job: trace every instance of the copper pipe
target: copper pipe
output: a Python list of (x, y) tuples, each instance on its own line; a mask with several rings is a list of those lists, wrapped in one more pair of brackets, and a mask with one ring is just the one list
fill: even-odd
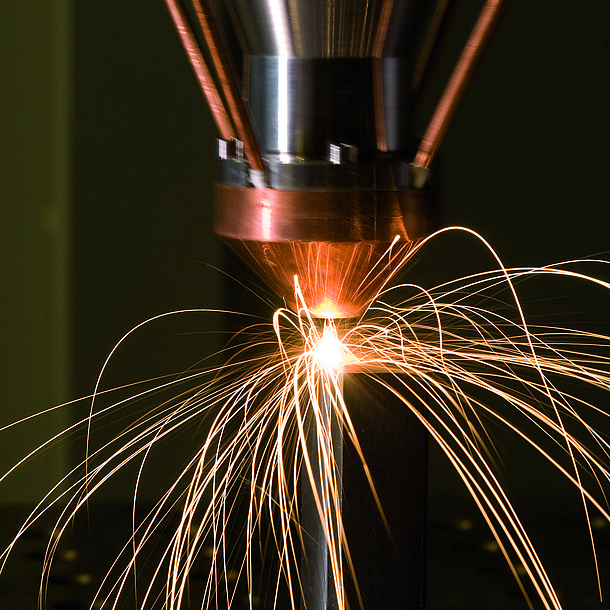
[(428, 168), (447, 130), (458, 104), (473, 73), (474, 68), (480, 58), (485, 42), (487, 42), (499, 15), (503, 0), (487, 0), (472, 31), (427, 128), (413, 162), (414, 165), (423, 168)]
[(377, 149), (382, 152), (387, 152), (388, 148), (387, 143), (384, 107), (384, 95), (382, 65), (379, 60), (382, 56), (394, 3), (394, 0), (385, 0), (382, 7), (378, 27), (375, 33), (372, 52), (373, 62), (373, 77), (374, 97), (375, 121), (377, 145)]
[(423, 42), (415, 67), (410, 84), (410, 89), (413, 94), (419, 94), (427, 78), (435, 51), (438, 45), (440, 34), (447, 20), (450, 0), (438, 0)]
[(202, 91), (208, 103), (221, 138), (227, 140), (237, 139), (229, 116), (202, 55), (197, 42), (182, 10), (177, 0), (164, 0), (169, 11)]
[(386, 121), (384, 107), (383, 68), (379, 59), (373, 58), (373, 85), (374, 101), (375, 119), (376, 141), (377, 150), (384, 152), (388, 151), (386, 132)]
[(390, 20), (394, 6), (394, 0), (385, 0), (383, 3), (377, 29), (375, 33), (372, 52), (372, 57), (379, 58), (383, 56), (383, 52), (386, 40), (387, 33), (389, 26)]
[(227, 104), (230, 117), (234, 124), (238, 139), (243, 142), (245, 157), (253, 169), (263, 170), (263, 163), (257, 141), (248, 112), (241, 96), (235, 75), (236, 74), (226, 42), (214, 14), (213, 9), (209, 0), (192, 0), (212, 61), (218, 75), (219, 85)]

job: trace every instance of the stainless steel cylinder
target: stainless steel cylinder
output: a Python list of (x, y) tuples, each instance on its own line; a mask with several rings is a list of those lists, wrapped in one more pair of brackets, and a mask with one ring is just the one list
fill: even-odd
[(409, 59), (399, 57), (369, 58), (310, 58), (256, 55), (248, 58), (248, 85), (247, 94), (253, 118), (258, 130), (261, 144), (268, 158), (270, 154), (282, 163), (297, 163), (308, 160), (324, 160), (330, 143), (345, 143), (357, 148), (361, 159), (370, 159), (380, 151), (407, 154), (412, 146), (409, 135)]
[(411, 147), (409, 128), (409, 79), (414, 59), (416, 37), (425, 2), (419, 0), (230, 0), (234, 24), (239, 33), (244, 53), (244, 90), (265, 156), (282, 154), (281, 163), (296, 163), (313, 160), (326, 161), (326, 149), (329, 143), (344, 143), (357, 147), (361, 159), (368, 159), (380, 152), (407, 153)]

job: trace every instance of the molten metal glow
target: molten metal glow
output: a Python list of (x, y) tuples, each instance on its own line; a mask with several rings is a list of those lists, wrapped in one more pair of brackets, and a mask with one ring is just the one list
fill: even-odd
[(339, 371), (345, 360), (345, 351), (343, 346), (337, 335), (336, 327), (328, 320), (324, 327), (323, 334), (315, 348), (315, 353), (316, 359), (323, 369), (329, 371)]
[[(550, 464), (578, 490), (589, 525), (595, 514), (610, 520), (606, 499), (610, 486), (610, 441), (589, 423), (590, 415), (607, 422), (609, 412), (573, 392), (576, 381), (600, 393), (606, 402), (610, 387), (610, 338), (582, 331), (529, 325), (516, 292), (515, 282), (542, 277), (584, 281), (610, 291), (610, 284), (584, 275), (570, 263), (542, 268), (505, 269), (497, 257), (498, 269), (455, 280), (429, 290), (408, 283), (381, 294), (361, 319), (321, 323), (308, 311), (297, 280), (295, 286), (296, 311), (276, 310), (272, 325), (244, 329), (245, 342), (229, 348), (221, 364), (134, 395), (134, 402), (161, 390), (171, 390), (174, 396), (138, 418), (115, 439), (96, 447), (91, 438), (84, 471), (76, 469), (42, 499), (0, 558), (0, 570), (23, 533), (55, 505), (63, 506), (44, 561), (42, 594), (57, 545), (72, 518), (115, 472), (134, 461), (140, 464), (134, 486), (133, 532), (91, 603), (91, 608), (119, 608), (135, 573), (138, 579), (138, 608), (180, 609), (189, 601), (191, 607), (236, 606), (239, 587), (245, 587), (251, 607), (255, 607), (259, 586), (254, 569), (260, 555), (275, 556), (276, 593), (283, 579), (290, 593), (292, 608), (298, 608), (301, 599), (299, 505), (302, 477), (308, 477), (329, 549), (329, 564), (340, 607), (344, 609), (343, 578), (358, 578), (350, 569), (349, 546), (341, 519), (341, 485), (331, 437), (330, 420), (340, 423), (344, 439), (365, 462), (342, 392), (341, 378), (354, 369), (367, 373), (412, 411), (447, 456), (478, 506), (530, 607), (534, 606), (521, 579), (529, 579), (543, 608), (558, 610), (562, 604), (495, 471), (488, 422), (508, 430)], [(146, 475), (148, 454), (183, 427), (205, 431), (202, 444), (192, 453), (168, 490), (144, 517), (134, 511), (141, 478)], [(98, 406), (103, 397), (96, 390), (90, 416), (80, 424), (90, 433), (126, 401), (102, 409)], [(200, 571), (205, 560), (207, 577), (197, 599), (188, 577), (192, 570)], [(155, 536), (177, 515), (168, 543), (155, 548)], [(399, 385), (388, 386), (378, 372), (392, 372)], [(409, 388), (415, 388), (425, 399), (414, 405)], [(154, 573), (142, 576), (140, 566), (154, 564)], [(182, 391), (185, 383), (196, 383), (195, 390)], [(245, 516), (236, 508), (245, 497)], [(592, 555), (595, 559), (595, 541), (590, 527)], [(312, 438), (317, 443), (315, 455), (310, 450)], [(243, 532), (237, 543), (231, 533)]]
[(344, 317), (343, 311), (342, 313), (335, 304), (328, 300), (323, 300), (321, 303), (311, 308), (312, 315), (318, 318), (325, 319), (334, 319)]

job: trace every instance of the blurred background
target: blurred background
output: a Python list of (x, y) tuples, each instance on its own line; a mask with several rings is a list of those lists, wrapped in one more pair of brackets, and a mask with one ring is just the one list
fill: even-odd
[[(90, 393), (108, 353), (127, 331), (148, 318), (173, 310), (224, 307), (269, 316), (276, 302), (232, 257), (212, 232), (212, 190), (216, 133), (205, 104), (162, 1), (29, 0), (0, 3), (0, 321), (0, 426)], [(510, 2), (443, 146), (437, 170), (445, 226), (460, 224), (480, 232), (496, 249), (507, 266), (539, 265), (594, 255), (608, 258), (610, 209), (607, 183), (610, 93), (610, 4), (607, 0)], [(161, 320), (130, 340), (114, 360), (104, 387), (183, 370), (218, 348), (224, 339), (207, 331), (223, 326), (220, 317), (204, 322), (194, 314), (167, 325)], [(31, 504), (74, 463), (83, 444), (75, 448), (59, 446), (0, 488), (0, 505)], [(490, 259), (480, 246), (461, 237), (443, 241), (414, 271), (416, 279), (431, 286), (447, 277), (491, 267)], [(28, 451), (88, 411), (84, 402), (0, 433), (0, 471), (5, 471)], [(435, 101), (478, 13), (480, 2), (460, 2), (443, 48), (430, 98)], [(601, 326), (610, 316), (609, 301), (575, 283), (564, 311), (568, 320)], [(524, 474), (513, 481), (517, 492), (547, 497), (565, 492), (556, 479), (527, 464), (516, 465)], [(430, 485), (432, 497), (461, 499), (461, 488), (442, 459), (432, 455)], [(239, 281), (254, 286), (262, 301), (239, 288)], [(110, 496), (127, 501), (130, 493), (115, 489)], [(552, 300), (554, 287), (539, 298)]]

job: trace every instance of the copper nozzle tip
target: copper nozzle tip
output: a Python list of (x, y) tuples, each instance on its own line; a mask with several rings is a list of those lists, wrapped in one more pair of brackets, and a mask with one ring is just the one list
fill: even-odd
[[(379, 292), (404, 264), (414, 243), (431, 232), (434, 221), (429, 199), (424, 191), (409, 190), (395, 191), (290, 191), (223, 186), (217, 186), (216, 217), (216, 230), (246, 263), (295, 310), (305, 306), (314, 317), (343, 318), (360, 316)], [(296, 290), (297, 281), (300, 293)]]
[(381, 289), (403, 264), (413, 243), (404, 241), (393, 244), (366, 241), (333, 243), (325, 242), (258, 242), (229, 240), (230, 246), (257, 272), (276, 293), (283, 297), (290, 308), (296, 310), (305, 306), (314, 317), (335, 318), (349, 318), (361, 315)]

